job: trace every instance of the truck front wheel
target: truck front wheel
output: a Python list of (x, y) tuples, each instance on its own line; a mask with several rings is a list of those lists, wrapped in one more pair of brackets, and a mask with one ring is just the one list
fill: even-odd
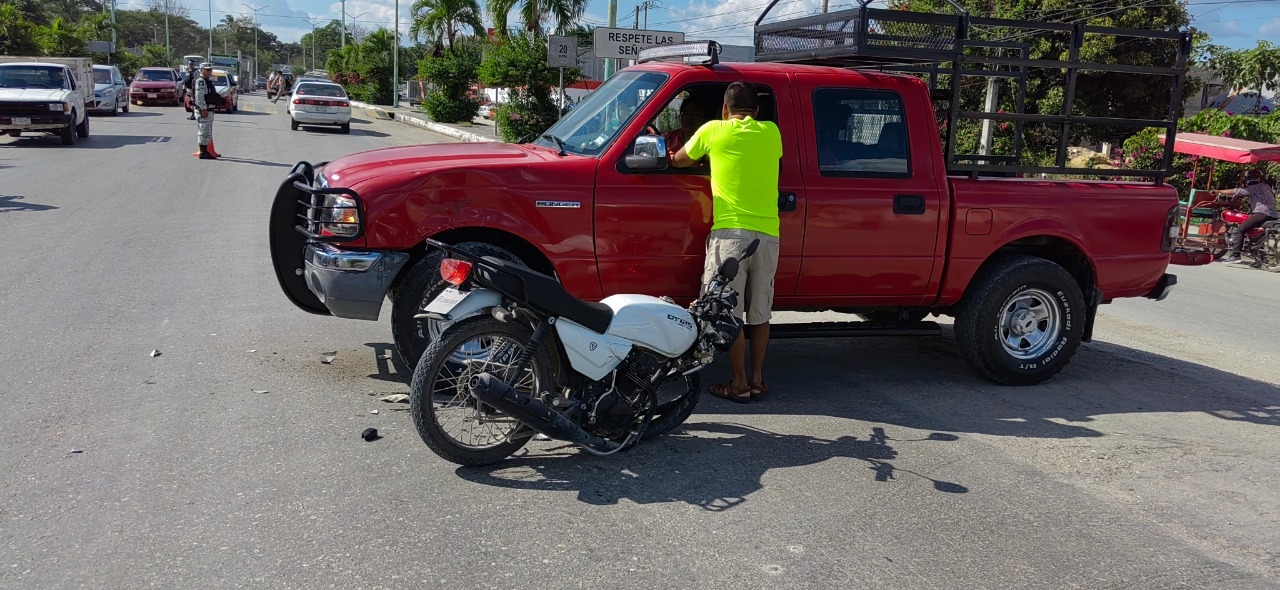
[(67, 126), (60, 130), (61, 145), (74, 145), (76, 138), (76, 131), (74, 121), (68, 122)]
[(81, 138), (85, 138), (89, 137), (90, 133), (89, 122), (89, 117), (86, 113), (83, 120), (76, 128), (77, 135)]
[(1033, 385), (1048, 380), (1064, 368), (1078, 348), (1084, 327), (1086, 312), (1084, 297), (1077, 281), (1063, 267), (1044, 259), (1028, 256), (1011, 256), (996, 261), (977, 275), (957, 308), (955, 334), (961, 351), (971, 365), (987, 379), (1002, 385)]
[[(443, 281), (439, 271), (440, 264), (444, 257), (444, 251), (434, 250), (413, 266), (392, 295), (392, 333), (394, 342), (401, 358), (411, 373), (429, 344), (454, 322), (443, 322), (432, 320), (420, 320), (413, 318), (449, 285)], [(504, 249), (489, 244), (476, 242), (463, 242), (456, 247), (477, 256), (491, 256), (517, 263), (524, 264), (519, 258)]]

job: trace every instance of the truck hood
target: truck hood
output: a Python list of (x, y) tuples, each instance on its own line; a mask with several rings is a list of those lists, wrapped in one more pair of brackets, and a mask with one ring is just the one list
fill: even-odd
[(29, 102), (62, 102), (67, 95), (67, 91), (59, 89), (0, 89), (0, 100), (28, 101)]
[(404, 189), (414, 176), (424, 178), (431, 172), (451, 168), (463, 167), (472, 168), (494, 166), (510, 167), (545, 162), (556, 157), (553, 153), (528, 146), (496, 142), (463, 142), (386, 148), (353, 154), (339, 158), (325, 165), (323, 171), (331, 186), (353, 188), (359, 192), (358, 186), (370, 180), (377, 179), (397, 184)]

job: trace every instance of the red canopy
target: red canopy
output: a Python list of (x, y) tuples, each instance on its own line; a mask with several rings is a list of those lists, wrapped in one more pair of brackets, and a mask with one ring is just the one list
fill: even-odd
[[(1280, 145), (1210, 135), (1190, 133), (1177, 133), (1175, 143), (1174, 152), (1200, 156), (1223, 161), (1242, 164), (1251, 164), (1266, 161), (1280, 161)], [(1163, 143), (1167, 137), (1162, 135), (1159, 140)]]

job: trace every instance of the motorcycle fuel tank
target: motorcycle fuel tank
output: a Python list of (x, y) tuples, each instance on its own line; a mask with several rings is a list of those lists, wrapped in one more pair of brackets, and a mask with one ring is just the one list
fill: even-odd
[(613, 309), (614, 317), (607, 331), (607, 335), (622, 338), (671, 358), (677, 357), (687, 351), (696, 342), (697, 332), (693, 317), (683, 308), (655, 297), (644, 295), (627, 294), (608, 297), (600, 301)]

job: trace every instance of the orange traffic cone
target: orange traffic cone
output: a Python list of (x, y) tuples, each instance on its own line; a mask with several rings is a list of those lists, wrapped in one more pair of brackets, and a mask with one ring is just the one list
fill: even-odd
[(208, 146), (208, 151), (215, 159), (221, 157), (221, 154), (215, 150), (215, 146), (214, 139), (211, 137)]

